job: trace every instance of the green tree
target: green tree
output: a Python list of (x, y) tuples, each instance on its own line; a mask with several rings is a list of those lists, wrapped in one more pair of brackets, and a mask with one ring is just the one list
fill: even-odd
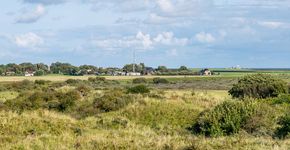
[(179, 69), (179, 71), (188, 71), (188, 68), (185, 66), (181, 66)]
[(166, 66), (158, 66), (157, 71), (164, 72), (168, 72), (168, 70)]

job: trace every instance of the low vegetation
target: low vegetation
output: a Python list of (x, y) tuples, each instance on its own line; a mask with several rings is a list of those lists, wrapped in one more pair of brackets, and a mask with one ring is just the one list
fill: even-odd
[[(162, 78), (147, 79), (139, 78), (133, 80), (115, 81), (100, 77), (91, 77), (87, 80), (72, 79), (61, 82), (51, 82), (44, 80), (15, 82), (11, 83), (0, 83), (0, 116), (1, 120), (0, 131), (0, 149), (121, 149), (224, 149), (258, 149), (262, 150), (269, 149), (287, 150), (290, 146), (290, 124), (289, 120), (290, 102), (290, 96), (284, 88), (284, 81), (266, 75), (264, 76), (252, 75), (239, 80), (235, 78), (185, 78), (174, 79)], [(243, 94), (237, 96), (229, 96), (227, 90), (236, 91)], [(181, 67), (180, 72), (188, 68)], [(231, 83), (235, 84), (233, 88), (229, 87)]]
[(232, 89), (228, 92), (235, 98), (261, 98), (276, 97), (280, 95), (278, 94), (283, 94), (288, 93), (288, 89), (287, 82), (284, 81), (280, 79), (278, 79), (269, 75), (263, 74), (253, 74), (255, 75), (250, 75), (246, 76), (239, 80), (237, 84), (234, 84)]

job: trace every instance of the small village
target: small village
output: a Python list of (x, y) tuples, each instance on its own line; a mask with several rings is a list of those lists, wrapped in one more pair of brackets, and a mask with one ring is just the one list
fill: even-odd
[(181, 66), (178, 68), (168, 68), (165, 66), (159, 66), (156, 68), (151, 67), (147, 67), (144, 63), (136, 64), (128, 64), (121, 68), (115, 67), (107, 67), (109, 68), (97, 67), (92, 65), (88, 65), (74, 66), (70, 64), (57, 62), (50, 65), (46, 65), (42, 63), (34, 64), (30, 63), (14, 64), (0, 65), (0, 74), (3, 76), (23, 76), (27, 77), (38, 76), (42, 76), (52, 74), (66, 75), (77, 76), (94, 75), (101, 76), (144, 76), (165, 75), (169, 75), (176, 76), (180, 75), (195, 76), (210, 76), (215, 74), (211, 70), (207, 68), (203, 69), (190, 69), (185, 66)]

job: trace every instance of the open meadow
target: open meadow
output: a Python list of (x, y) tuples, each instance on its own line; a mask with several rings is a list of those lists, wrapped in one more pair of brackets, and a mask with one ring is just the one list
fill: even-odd
[[(281, 117), (290, 112), (289, 96), (282, 104), (274, 104), (274, 100), (248, 100), (244, 101), (232, 98), (228, 92), (243, 76), (236, 77), (217, 76), (207, 77), (161, 76), (163, 77), (149, 76), (145, 78), (135, 77), (103, 77), (83, 76), (79, 77), (65, 76), (19, 77), (1, 77), (0, 90), (0, 149), (81, 149), (85, 150), (90, 149), (150, 149), (154, 150), (183, 149), (187, 150), (194, 149), (223, 149), (227, 150), (238, 149), (247, 149), (264, 150), (268, 149), (285, 150), (290, 150), (290, 140), (287, 135), (289, 131), (286, 128), (286, 135), (279, 139), (278, 130), (282, 126), (276, 123)], [(287, 76), (275, 76), (287, 82)], [(244, 114), (250, 114), (246, 118), (239, 120)], [(278, 97), (277, 101), (282, 100)], [(219, 122), (213, 125), (215, 121)]]

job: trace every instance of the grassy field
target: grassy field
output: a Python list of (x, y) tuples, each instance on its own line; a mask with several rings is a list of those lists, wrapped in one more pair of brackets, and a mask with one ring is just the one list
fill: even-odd
[[(88, 149), (101, 149), (160, 150), (209, 150), (213, 149), (236, 150), (244, 149), (253, 150), (289, 150), (290, 146), (290, 139), (278, 139), (264, 131), (269, 128), (261, 128), (261, 133), (255, 134), (242, 130), (236, 134), (224, 136), (210, 137), (193, 133), (190, 129), (198, 120), (201, 114), (208, 112), (224, 102), (236, 102), (237, 100), (230, 97), (227, 90), (236, 82), (238, 78), (233, 76), (192, 77), (176, 76), (165, 76), (170, 82), (166, 84), (153, 84), (151, 79), (157, 76), (146, 76), (147, 81), (146, 85), (151, 89), (150, 93), (146, 94), (130, 94), (126, 93), (126, 88), (138, 85), (132, 83), (132, 79), (137, 77), (105, 77), (109, 80), (101, 81), (87, 81), (88, 76), (73, 77), (71, 76), (45, 76), (41, 77), (2, 77), (0, 81), (5, 83), (0, 84), (0, 149), (19, 149), (23, 150), (56, 149), (62, 150), (71, 149), (87, 150)], [(275, 109), (278, 115), (290, 110), (287, 104), (280, 106), (271, 106), (271, 109)], [(24, 79), (28, 79), (32, 81), (40, 79), (54, 81), (50, 82), (36, 83), (27, 81), (23, 82), (16, 82)], [(69, 102), (76, 97), (64, 94), (71, 92), (77, 91), (75, 105)], [(64, 110), (56, 107), (60, 103), (64, 103), (61, 108), (69, 104), (68, 109)], [(100, 100), (105, 99), (100, 107), (95, 102)], [(80, 79), (85, 81), (73, 80), (69, 82), (61, 82), (68, 79)], [(262, 122), (268, 123), (268, 120), (262, 120)], [(286, 80), (286, 76), (281, 76)], [(117, 97), (113, 94), (117, 93)], [(261, 116), (268, 115), (266, 113)]]
[(1, 133), (0, 142), (0, 149), (58, 149), (62, 150), (71, 149), (149, 149), (155, 150), (162, 149), (223, 149), (227, 150), (238, 149), (248, 149), (263, 150), (267, 149), (288, 150), (290, 146), (290, 140), (276, 140), (269, 137), (257, 137), (244, 133), (226, 137), (208, 138), (193, 135), (185, 129), (192, 124), (199, 113), (206, 109), (211, 108), (221, 103), (228, 98), (227, 91), (196, 91), (192, 96), (192, 91), (184, 90), (167, 90), (165, 93), (166, 100), (162, 101), (152, 98), (145, 98), (143, 102), (132, 104), (120, 110), (108, 113), (104, 113), (95, 117), (90, 117), (79, 120), (62, 113), (44, 110), (26, 111), (20, 114), (4, 111), (0, 111), (1, 124), (0, 129)]

